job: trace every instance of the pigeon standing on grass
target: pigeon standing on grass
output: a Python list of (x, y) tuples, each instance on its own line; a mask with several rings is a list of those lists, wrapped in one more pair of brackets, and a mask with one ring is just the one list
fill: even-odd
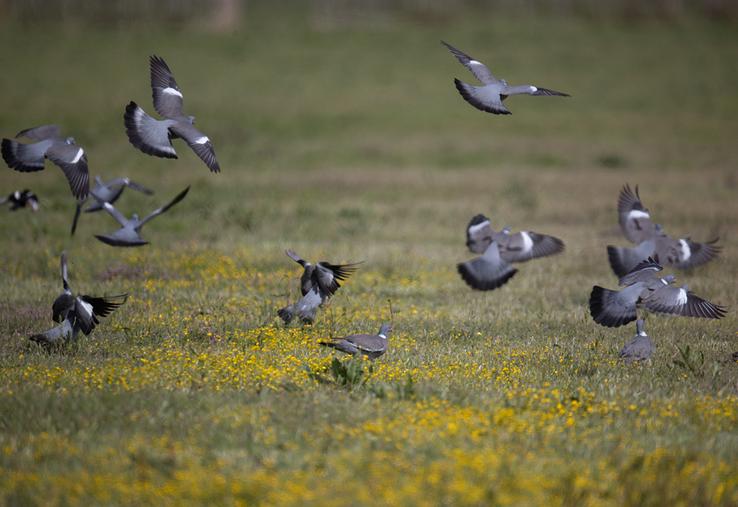
[(533, 259), (558, 254), (564, 250), (564, 242), (555, 237), (528, 231), (513, 233), (507, 227), (498, 233), (491, 228), (490, 220), (485, 216), (479, 213), (471, 219), (466, 232), (467, 239), (466, 244), (470, 251), (482, 255), (469, 261), (458, 264), (457, 269), (461, 276), (468, 285), (477, 290), (493, 290), (507, 283), (518, 271), (509, 264), (526, 262)]
[(386, 352), (388, 345), (388, 338), (392, 328), (391, 324), (384, 323), (376, 335), (364, 334), (351, 335), (341, 338), (319, 342), (320, 345), (327, 346), (351, 355), (362, 354), (373, 360), (382, 355)]
[(40, 171), (44, 169), (46, 157), (63, 170), (73, 195), (79, 200), (86, 198), (89, 191), (89, 177), (86, 153), (83, 148), (79, 147), (72, 137), (62, 138), (60, 128), (56, 125), (45, 125), (24, 130), (16, 134), (16, 138), (26, 137), (36, 142), (23, 144), (11, 139), (2, 138), (1, 151), (3, 158), (9, 167), (17, 171), (24, 172)]
[(619, 357), (627, 362), (641, 361), (650, 359), (653, 353), (653, 345), (650, 337), (646, 334), (644, 320), (642, 319), (637, 319), (636, 324), (637, 332), (633, 339), (624, 346), (619, 353)]
[(638, 310), (666, 314), (694, 317), (717, 319), (724, 317), (726, 313), (726, 308), (703, 299), (691, 292), (686, 285), (680, 287), (672, 286), (676, 278), (672, 275), (661, 277), (658, 273), (664, 268), (650, 258), (641, 263), (628, 274), (619, 280), (619, 284), (623, 289), (616, 291), (597, 286), (593, 287), (590, 298), (590, 312), (595, 322), (607, 327), (618, 327), (636, 320)]
[(34, 212), (39, 210), (39, 200), (35, 193), (25, 188), (23, 191), (15, 191), (7, 196), (6, 198), (0, 198), (0, 205), (8, 203), (10, 207), (10, 211), (15, 211), (21, 208), (30, 207)]
[[(117, 178), (105, 183), (98, 175), (95, 179), (96, 184), (91, 193), (95, 201), (83, 211), (86, 213), (90, 213), (99, 211), (104, 209), (104, 203), (107, 202), (112, 204), (118, 200), (126, 187), (136, 190), (147, 195), (153, 195), (153, 191), (133, 181), (129, 178)], [(80, 200), (77, 204), (72, 226), (70, 234), (74, 235), (79, 217), (85, 202)]]
[(465, 100), (477, 109), (494, 114), (510, 115), (511, 113), (502, 102), (510, 96), (525, 94), (535, 96), (558, 96), (569, 97), (569, 94), (531, 85), (525, 85), (509, 86), (505, 80), (497, 79), (485, 65), (447, 43), (441, 40), (443, 45), (447, 47), (460, 63), (466, 67), (482, 84), (482, 86), (474, 86), (463, 82), (458, 79), (453, 79), (457, 89)]
[(340, 281), (344, 281), (355, 272), (359, 263), (343, 264), (333, 264), (323, 261), (313, 264), (301, 258), (292, 249), (284, 252), (292, 259), (304, 268), (300, 281), (300, 285), (302, 297), (298, 301), (279, 310), (278, 314), (285, 324), (289, 324), (296, 314), (304, 323), (310, 323), (314, 321), (317, 309), (329, 299), (340, 287)]
[(165, 120), (157, 120), (149, 115), (132, 100), (125, 109), (124, 122), (129, 140), (136, 148), (149, 155), (165, 158), (177, 158), (177, 154), (171, 143), (171, 139), (182, 138), (213, 173), (220, 171), (212, 143), (207, 136), (194, 127), (195, 117), (183, 114), (183, 95), (171, 71), (165, 61), (154, 54), (150, 59), (151, 84), (154, 108)]
[(623, 247), (607, 246), (608, 258), (612, 269), (617, 276), (624, 276), (643, 260), (651, 257), (662, 265), (683, 269), (695, 267), (706, 263), (717, 257), (722, 248), (717, 244), (719, 237), (703, 243), (692, 241), (689, 237), (681, 238), (672, 238), (665, 233), (659, 224), (653, 223), (648, 209), (644, 207), (639, 195), (638, 185), (633, 192), (627, 183), (621, 190), (618, 200), (618, 213), (619, 223), (625, 237), (637, 245), (633, 247)]
[[(143, 226), (149, 221), (165, 212), (183, 199), (188, 193), (190, 186), (188, 186), (171, 201), (167, 204), (157, 209), (144, 218), (139, 220), (138, 215), (134, 213), (129, 220), (112, 205), (108, 202), (104, 202), (103, 209), (109, 213), (122, 227), (109, 235), (94, 235), (98, 240), (111, 246), (122, 247), (133, 247), (145, 245), (149, 243), (141, 237), (140, 232)], [(93, 192), (93, 196), (98, 200), (103, 200), (98, 196)]]
[(52, 319), (61, 324), (42, 333), (31, 336), (30, 340), (45, 344), (52, 344), (59, 343), (75, 338), (80, 330), (86, 335), (90, 334), (99, 322), (99, 318), (107, 317), (127, 300), (128, 294), (105, 297), (97, 297), (86, 295), (76, 295), (72, 292), (68, 279), (68, 271), (66, 254), (62, 253), (60, 262), (63, 291), (55, 300), (52, 305)]

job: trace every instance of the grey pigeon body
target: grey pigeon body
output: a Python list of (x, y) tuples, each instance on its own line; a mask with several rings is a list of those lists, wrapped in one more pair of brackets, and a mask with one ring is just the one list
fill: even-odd
[(67, 179), (73, 195), (79, 200), (87, 197), (89, 190), (89, 177), (87, 156), (83, 148), (79, 147), (71, 137), (62, 138), (59, 127), (55, 125), (46, 125), (24, 130), (16, 134), (16, 138), (27, 138), (35, 142), (24, 144), (12, 139), (3, 138), (0, 150), (3, 158), (8, 166), (16, 171), (25, 172), (42, 171), (45, 166), (45, 159), (49, 159), (62, 170)]
[(72, 337), (76, 336), (77, 332), (81, 330), (85, 335), (89, 335), (99, 323), (99, 319), (108, 316), (125, 302), (127, 298), (127, 294), (105, 297), (98, 297), (87, 295), (75, 295), (72, 291), (68, 279), (68, 272), (66, 254), (62, 252), (61, 259), (61, 274), (63, 286), (63, 291), (55, 300), (52, 305), (52, 319), (63, 325), (43, 333), (48, 335), (48, 341), (53, 337), (59, 338), (67, 334), (65, 326), (67, 321), (73, 330)]
[[(131, 218), (127, 218), (108, 202), (104, 202), (103, 209), (109, 213), (122, 227), (110, 234), (104, 235), (94, 235), (97, 239), (109, 245), (119, 247), (134, 247), (149, 244), (141, 235), (141, 230), (146, 223), (165, 212), (183, 199), (187, 194), (190, 188), (189, 185), (171, 201), (165, 205), (157, 209), (142, 219), (139, 219), (138, 214), (133, 214)], [(99, 196), (96, 196), (93, 190), (93, 195), (96, 199), (101, 200)]]
[(392, 328), (390, 324), (383, 324), (376, 335), (366, 334), (362, 334), (350, 335), (343, 338), (319, 342), (321, 345), (333, 348), (342, 352), (353, 355), (362, 354), (373, 360), (387, 352), (389, 334)]
[(454, 79), (457, 90), (465, 100), (477, 109), (494, 114), (508, 115), (512, 113), (502, 103), (510, 96), (515, 95), (550, 96), (561, 96), (568, 97), (569, 95), (565, 93), (532, 85), (523, 85), (509, 86), (505, 80), (496, 78), (486, 66), (458, 49), (445, 42), (441, 41), (457, 59), (464, 66), (480, 81), (481, 86), (476, 86)]
[(717, 244), (719, 237), (703, 243), (692, 241), (689, 237), (673, 238), (666, 234), (660, 225), (652, 222), (650, 213), (641, 201), (637, 185), (634, 192), (627, 183), (621, 191), (618, 200), (618, 216), (621, 229), (628, 240), (637, 245), (633, 247), (618, 247), (610, 245), (607, 247), (608, 259), (612, 269), (617, 276), (623, 276), (644, 260), (651, 257), (662, 265), (682, 269), (687, 269), (703, 265), (720, 255), (721, 247)]
[(34, 212), (39, 210), (40, 205), (39, 200), (35, 193), (25, 188), (23, 191), (15, 191), (4, 198), (0, 198), (0, 205), (4, 204), (8, 204), (11, 211), (15, 211), (19, 209), (28, 207), (32, 209)]
[[(86, 213), (98, 212), (104, 209), (104, 203), (107, 202), (111, 204), (115, 203), (121, 196), (125, 188), (129, 187), (147, 195), (153, 195), (153, 191), (141, 185), (126, 177), (122, 178), (118, 178), (105, 182), (98, 176), (95, 179), (95, 185), (91, 192), (94, 202), (87, 207), (84, 211)], [(85, 202), (80, 200), (77, 204), (72, 226), (71, 235), (75, 233), (79, 217)]]
[(36, 334), (29, 337), (30, 340), (46, 346), (59, 345), (72, 340), (75, 339), (80, 328), (74, 325), (70, 319), (64, 319), (62, 323), (52, 328), (41, 333)]
[(457, 269), (464, 280), (473, 288), (480, 290), (491, 290), (500, 287), (509, 281), (518, 271), (509, 264), (526, 262), (533, 259), (558, 254), (564, 250), (564, 243), (556, 237), (537, 233), (532, 231), (521, 231), (513, 234), (507, 227), (498, 232), (493, 229), (489, 219), (481, 213), (474, 216), (468, 224), (466, 234), (467, 238), (466, 245), (472, 253), (481, 253), (481, 256), (464, 263), (458, 264)]
[(675, 277), (671, 275), (662, 277), (658, 274), (663, 268), (651, 258), (638, 264), (635, 269), (619, 280), (619, 286), (624, 287), (620, 291), (607, 289), (599, 286), (594, 286), (590, 296), (590, 312), (596, 323), (609, 327), (618, 327), (636, 320), (638, 310), (682, 316), (719, 319), (725, 315), (726, 309), (703, 299), (690, 291), (687, 286), (674, 287)]
[(284, 252), (292, 259), (303, 267), (303, 272), (300, 279), (300, 288), (302, 296), (298, 301), (279, 310), (278, 314), (287, 325), (296, 315), (304, 322), (309, 323), (314, 322), (317, 309), (329, 299), (340, 287), (340, 282), (345, 280), (356, 271), (358, 263), (344, 264), (334, 264), (324, 261), (313, 264), (305, 260), (291, 250)]
[(164, 119), (158, 120), (150, 116), (133, 101), (128, 104), (124, 116), (124, 122), (129, 140), (136, 148), (149, 155), (166, 158), (178, 158), (171, 141), (172, 139), (181, 138), (201, 158), (212, 172), (220, 172), (220, 167), (217, 161), (212, 143), (207, 136), (194, 127), (194, 117), (185, 115), (182, 109), (183, 103), (183, 95), (164, 59), (154, 55), (150, 57), (151, 85), (154, 108)]
[(636, 322), (637, 332), (633, 339), (624, 346), (619, 353), (619, 357), (627, 362), (641, 361), (650, 359), (653, 353), (653, 344), (650, 338), (646, 333), (643, 319), (638, 319)]

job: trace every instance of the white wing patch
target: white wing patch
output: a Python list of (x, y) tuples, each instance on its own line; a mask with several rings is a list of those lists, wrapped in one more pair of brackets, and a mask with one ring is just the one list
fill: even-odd
[(484, 65), (480, 62), (476, 60), (470, 60), (469, 63), (469, 65), (476, 66), (482, 66)]
[(89, 303), (88, 303), (81, 299), (78, 299), (82, 308), (83, 308), (90, 318), (93, 314), (93, 306)]
[(469, 234), (474, 234), (478, 231), (487, 226), (490, 226), (490, 220), (486, 220), (478, 224), (470, 226), (468, 229)]
[(162, 90), (163, 94), (178, 96), (178, 97), (183, 98), (183, 96), (181, 92), (174, 88), (168, 87)]
[(82, 157), (84, 153), (84, 150), (81, 148), (79, 148), (77, 153), (74, 158), (71, 162), (72, 164), (76, 164)]
[(523, 240), (523, 251), (525, 252), (529, 252), (532, 248), (534, 243), (529, 234), (525, 231), (521, 231), (520, 233), (521, 237)]
[(677, 305), (683, 306), (687, 303), (688, 299), (687, 291), (684, 288), (680, 289), (678, 294), (677, 297)]
[(691, 256), (691, 249), (687, 241), (683, 239), (679, 239), (680, 246), (681, 250), (681, 256), (680, 262), (686, 262)]
[(530, 85), (532, 86), (530, 86), (530, 91), (531, 93), (535, 93), (539, 89), (535, 86)]
[(198, 138), (193, 142), (196, 144), (206, 144), (208, 141), (209, 143), (209, 138), (207, 136), (203, 136)]
[(641, 210), (632, 210), (628, 213), (627, 218), (629, 219), (633, 219), (633, 220), (641, 218), (650, 218), (650, 214)]

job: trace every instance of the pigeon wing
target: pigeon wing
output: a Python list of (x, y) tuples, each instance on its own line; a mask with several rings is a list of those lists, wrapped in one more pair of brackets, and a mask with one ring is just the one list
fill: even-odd
[(31, 128), (23, 130), (17, 133), (15, 137), (18, 138), (25, 137), (36, 141), (49, 140), (61, 140), (61, 132), (58, 125), (51, 124)]
[(621, 190), (618, 200), (618, 209), (619, 223), (625, 237), (633, 243), (639, 244), (655, 235), (656, 231), (655, 225), (651, 220), (649, 211), (644, 206), (640, 199), (637, 185), (634, 192), (627, 183)]
[(157, 209), (144, 218), (140, 223), (139, 228), (152, 219), (161, 214), (165, 212), (178, 203), (186, 196), (190, 189), (190, 186), (187, 186), (184, 190), (179, 193), (174, 199), (165, 205)]
[(170, 127), (172, 132), (184, 140), (190, 147), (207, 166), (212, 172), (216, 173), (220, 172), (220, 167), (217, 161), (213, 145), (209, 138), (195, 128), (192, 124), (183, 122), (177, 122)]
[(124, 228), (128, 223), (128, 219), (121, 213), (111, 204), (104, 201), (103, 208), (107, 212)]
[(714, 304), (701, 298), (690, 291), (685, 287), (676, 287), (666, 285), (657, 289), (653, 293), (643, 300), (645, 307), (650, 311), (658, 313), (670, 314), (683, 316), (718, 319), (724, 317), (726, 313), (726, 308), (722, 306)]
[(176, 118), (182, 116), (183, 96), (170, 69), (164, 60), (156, 55), (150, 56), (150, 64), (151, 82), (153, 102), (155, 110), (162, 116), (168, 118)]
[(467, 238), (466, 243), (469, 250), (473, 253), (482, 254), (487, 248), (492, 241), (493, 237), (494, 231), (491, 227), (490, 220), (482, 214), (477, 214), (472, 218), (467, 226), (466, 233)]
[(46, 157), (50, 159), (53, 163), (62, 169), (69, 183), (70, 188), (74, 196), (79, 200), (83, 200), (88, 196), (89, 190), (89, 175), (87, 159), (84, 149), (76, 145), (59, 142), (55, 142), (46, 152)]
[(489, 69), (483, 64), (477, 60), (474, 59), (460, 50), (443, 41), (441, 41), (457, 59), (464, 66), (482, 83), (487, 84), (492, 84), (499, 83), (499, 80), (495, 78)]
[(563, 252), (564, 248), (563, 241), (553, 236), (541, 234), (530, 231), (522, 231), (511, 236), (500, 252), (501, 258), (507, 262), (525, 262), (533, 259), (557, 254)]

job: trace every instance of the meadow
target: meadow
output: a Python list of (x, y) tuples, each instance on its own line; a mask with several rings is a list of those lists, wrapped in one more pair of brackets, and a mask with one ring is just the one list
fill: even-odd
[[(188, 198), (143, 230), (150, 246), (115, 250), (92, 237), (114, 229), (116, 223), (104, 213), (83, 215), (75, 237), (68, 236), (75, 205), (58, 167), (27, 175), (0, 167), (0, 193), (29, 187), (40, 195), (42, 211), (0, 212), (0, 504), (13, 505), (738, 505), (738, 364), (730, 355), (737, 350), (738, 133), (738, 33), (733, 22), (690, 17), (670, 21), (601, 19), (479, 10), (393, 11), (343, 17), (301, 8), (286, 13), (256, 5), (234, 31), (218, 32), (196, 22), (182, 25), (139, 19), (123, 24), (0, 20), (0, 135), (10, 137), (22, 128), (56, 121), (87, 150), (91, 174), (109, 178), (126, 175), (157, 191), (151, 198), (128, 190), (118, 203), (122, 212), (146, 214), (191, 184)], [(626, 366), (616, 356), (636, 327), (607, 329), (593, 323), (586, 306), (592, 285), (618, 285), (607, 263), (606, 244), (624, 245), (615, 210), (618, 191), (625, 182), (641, 187), (641, 198), (668, 232), (701, 240), (721, 236), (722, 258), (691, 272), (677, 272), (678, 282), (730, 310), (722, 321), (649, 316), (646, 326), (657, 347), (652, 362)], [(126, 138), (121, 115), (130, 99), (152, 112), (147, 60), (150, 53), (165, 57), (184, 93), (186, 109), (213, 141), (223, 172), (215, 176), (179, 141), (179, 160), (154, 159), (134, 149)], [(468, 259), (463, 228), (480, 211), (501, 225), (556, 235), (566, 242), (565, 254), (519, 266), (521, 272), (499, 291), (472, 292), (456, 274), (456, 263)], [(62, 288), (57, 268), (61, 251), (68, 252), (71, 286), (84, 294), (130, 293), (129, 301), (87, 337), (52, 353), (29, 343), (27, 337), (52, 326), (50, 305)], [(508, 101), (513, 116), (497, 117), (474, 110), (457, 95), (452, 79), (473, 80), (439, 42), (441, 38), (466, 51), (512, 83), (532, 83), (572, 93), (572, 99), (521, 97)], [(309, 327), (283, 326), (275, 311), (296, 298), (299, 267), (282, 253), (287, 247), (312, 260), (365, 261)], [(389, 319), (395, 324), (388, 353), (374, 362), (339, 357), (316, 343), (326, 337), (376, 330)]]

